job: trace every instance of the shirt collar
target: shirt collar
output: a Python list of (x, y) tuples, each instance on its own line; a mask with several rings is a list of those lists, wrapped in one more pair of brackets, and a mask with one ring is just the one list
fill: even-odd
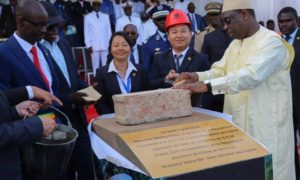
[[(137, 70), (134, 65), (133, 65), (131, 61), (128, 60), (128, 67), (126, 71), (126, 75), (125, 79), (127, 79), (131, 73), (133, 71), (137, 71)], [(112, 60), (109, 65), (108, 72), (114, 72), (118, 74), (119, 74), (119, 73), (116, 67), (115, 68), (114, 60)]]
[(31, 52), (29, 51), (31, 50), (33, 46), (37, 46), (37, 43), (36, 43), (33, 45), (29, 43), (25, 40), (19, 36), (18, 36), (16, 32), (14, 33), (14, 37), (15, 37), (17, 41), (20, 45), (23, 50), (27, 52)]
[(174, 53), (176, 52), (172, 49), (173, 57), (175, 54), (179, 55), (180, 54), (184, 55), (181, 57), (185, 57), (186, 54), (189, 48), (189, 46), (183, 51), (179, 53)]
[(45, 44), (53, 45), (54, 43), (57, 44), (60, 39), (61, 38), (57, 35), (56, 39), (51, 43), (48, 41), (44, 39), (41, 40), (40, 43)]
[[(293, 39), (294, 39), (298, 30), (298, 28), (297, 28), (290, 34), (288, 35)], [(286, 36), (286, 35), (285, 34), (285, 36)]]

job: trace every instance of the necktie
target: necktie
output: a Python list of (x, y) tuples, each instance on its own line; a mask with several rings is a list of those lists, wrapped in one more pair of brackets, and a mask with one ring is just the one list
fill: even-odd
[(286, 35), (284, 39), (288, 42), (291, 38), (291, 36), (290, 35)]
[(175, 54), (174, 56), (176, 67), (176, 72), (179, 72), (180, 64), (180, 60), (179, 62), (180, 58), (184, 55), (180, 54), (177, 54), (179, 55)]
[(130, 23), (131, 21), (131, 16), (128, 16)]
[(99, 15), (97, 11), (96, 15), (98, 19), (99, 17)]
[(136, 62), (135, 64), (134, 53), (134, 49), (132, 49), (130, 56), (130, 60), (135, 66)]
[(192, 31), (196, 32), (194, 31), (196, 31), (196, 26), (195, 22), (196, 24), (194, 17), (194, 15), (192, 14), (190, 14), (190, 18), (192, 22)]
[(43, 72), (40, 65), (40, 61), (38, 57), (37, 50), (35, 46), (34, 45), (30, 51), (32, 53), (33, 57), (33, 62), (36, 67), (40, 73), (47, 86), (48, 90), (50, 90), (49, 82), (47, 78)]

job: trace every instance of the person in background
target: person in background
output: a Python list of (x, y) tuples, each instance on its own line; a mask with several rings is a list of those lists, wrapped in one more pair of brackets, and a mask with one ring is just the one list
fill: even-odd
[(294, 57), (293, 48), (273, 31), (268, 30), (257, 23), (254, 10), (251, 4), (252, 0), (224, 0), (221, 18), (225, 29), (230, 36), (234, 39), (225, 52), (223, 58), (219, 61), (214, 63), (209, 71), (193, 73), (186, 73), (181, 75), (176, 81), (187, 80), (183, 84), (176, 87), (188, 89), (195, 93), (212, 92), (214, 95), (219, 94), (225, 94), (224, 112), (231, 115), (233, 123), (267, 147), (272, 154), (273, 172), (273, 176), (274, 180), (280, 180), (284, 179), (295, 180), (294, 153), (294, 138), (292, 110), (292, 96), (290, 76), (290, 67)]
[(95, 81), (97, 84), (96, 89), (101, 95), (102, 93), (102, 97), (95, 105), (96, 109), (99, 114), (105, 114), (114, 113), (114, 106), (112, 96), (116, 94), (129, 94), (127, 93), (142, 91), (147, 89), (147, 78), (146, 74), (143, 69), (140, 65), (134, 65), (129, 59), (132, 47), (131, 42), (129, 38), (125, 33), (121, 32), (117, 32), (112, 35), (110, 40), (109, 47), (109, 51), (113, 58), (109, 65), (102, 67), (98, 69), (96, 74)]
[(176, 9), (186, 12), (184, 13), (188, 13), (188, 12), (187, 8), (190, 1), (191, 0), (180, 0), (176, 2), (175, 1), (174, 8), (175, 9)]
[(144, 68), (147, 72), (149, 71), (153, 62), (153, 55), (165, 52), (171, 48), (167, 37), (165, 25), (166, 23), (166, 16), (169, 14), (170, 10), (169, 6), (163, 5), (158, 5), (153, 8), (149, 11), (149, 15), (151, 15), (154, 23), (157, 27), (158, 28), (155, 34), (150, 37), (149, 38), (142, 46), (142, 64)]
[(199, 33), (199, 32), (204, 30), (205, 27), (201, 15), (195, 13), (195, 8), (196, 10), (195, 4), (192, 2), (191, 1), (188, 5), (187, 10), (188, 8), (188, 12), (187, 14), (191, 23), (192, 23), (192, 26), (191, 27), (193, 32)]
[(164, 4), (170, 7), (170, 9), (172, 9), (173, 11), (175, 3), (173, 0), (161, 0), (160, 3), (160, 4)]
[(212, 3), (208, 3), (205, 7), (205, 11), (206, 10), (209, 23), (209, 24), (205, 29), (205, 30), (201, 32), (195, 33), (194, 38), (194, 48), (197, 52), (201, 52), (205, 35), (210, 32), (214, 31), (216, 28), (220, 26), (220, 16), (222, 4), (218, 2), (210, 2)]
[(93, 11), (88, 14), (84, 17), (84, 36), (86, 48), (87, 48), (91, 55), (94, 76), (95, 76), (97, 68), (101, 66), (105, 66), (106, 64), (108, 52), (108, 44), (112, 33), (110, 23), (109, 17), (108, 15), (101, 12), (100, 11), (101, 1), (103, 0), (93, 0), (92, 3)]
[[(45, 137), (52, 133), (55, 128), (55, 120), (43, 117), (34, 116), (40, 108), (47, 108), (54, 101), (58, 104), (63, 105), (59, 99), (48, 92), (39, 88), (32, 86), (27, 86), (25, 87), (21, 87), (0, 92), (0, 114), (1, 118), (0, 123), (0, 175), (2, 180), (22, 179), (20, 148), (25, 145), (39, 140), (43, 137)], [(38, 100), (41, 102), (31, 101), (24, 101), (30, 99)]]
[(133, 15), (132, 10), (132, 6), (131, 2), (127, 2), (123, 4), (123, 7), (125, 15), (117, 19), (115, 31), (123, 31), (124, 26), (128, 24), (134, 24), (137, 28), (140, 35), (138, 38), (137, 43), (141, 45), (143, 37), (142, 38), (143, 31), (142, 22), (139, 16)]
[(70, 15), (72, 20), (73, 20), (76, 27), (76, 34), (79, 40), (77, 46), (84, 46), (84, 16), (93, 10), (92, 9), (90, 2), (83, 0), (78, 0), (74, 2), (70, 5)]
[(259, 21), (258, 24), (264, 27), (265, 26), (264, 21)]
[(268, 29), (274, 31), (275, 31), (275, 22), (271, 19), (269, 19), (266, 23), (267, 30)]
[(140, 17), (143, 12), (145, 11), (145, 7), (144, 3), (140, 0), (132, 0), (130, 1), (132, 4), (132, 8), (133, 14), (134, 14)]
[(6, 5), (2, 7), (2, 9), (0, 21), (0, 29), (2, 29), (1, 35), (6, 38), (10, 37), (15, 31), (16, 29), (15, 10), (16, 6), (18, 2), (17, 0), (10, 0), (9, 3), (10, 1), (9, 5)]
[(283, 38), (290, 44), (294, 47), (295, 55), (293, 62), (291, 66), (291, 71), (290, 71), (292, 87), (293, 105), (293, 116), (295, 139), (295, 160), (296, 176), (298, 179), (300, 175), (299, 170), (300, 172), (299, 165), (299, 158), (297, 144), (297, 129), (299, 132), (300, 124), (300, 97), (299, 93), (300, 89), (300, 31), (298, 26), (297, 25), (297, 12), (294, 8), (290, 7), (284, 7), (284, 8), (280, 10), (277, 16), (279, 29), (282, 34)]
[(100, 2), (101, 4), (100, 11), (103, 13), (108, 15), (110, 19), (111, 30), (112, 28), (114, 33), (114, 28), (116, 24), (116, 18), (117, 20), (116, 16), (113, 3), (111, 0), (101, 0)]
[(41, 42), (49, 51), (55, 63), (56, 73), (59, 79), (59, 91), (58, 96), (64, 104), (59, 109), (67, 115), (74, 129), (76, 129), (78, 133), (78, 137), (76, 141), (69, 165), (68, 171), (68, 179), (75, 179), (76, 176), (78, 180), (84, 179), (85, 180), (94, 180), (95, 177), (93, 161), (93, 154), (87, 129), (87, 121), (84, 109), (84, 105), (89, 104), (83, 98), (84, 94), (76, 92), (88, 86), (79, 78), (75, 62), (73, 58), (71, 48), (67, 41), (63, 37), (59, 37), (58, 33), (62, 23), (65, 21), (58, 13), (53, 5), (48, 2), (41, 2), (48, 14), (49, 20), (48, 26), (44, 38)]
[(121, 0), (115, 0), (115, 2), (113, 2), (114, 11), (115, 11), (116, 20), (122, 16), (124, 15), (124, 9), (123, 11)]
[(155, 34), (158, 28), (157, 27), (154, 23), (152, 19), (150, 14), (149, 13), (153, 7), (152, 8), (148, 8), (141, 16), (143, 32), (142, 31), (143, 35), (142, 37), (143, 37), (142, 41), (143, 43), (147, 42), (147, 41), (149, 38), (150, 37), (154, 34)]
[[(164, 88), (168, 88), (173, 85), (169, 82), (176, 78), (180, 73), (184, 72), (205, 71), (211, 68), (206, 55), (197, 53), (194, 49), (189, 47), (190, 42), (192, 37), (191, 24), (186, 14), (182, 11), (175, 9), (167, 16), (166, 23), (166, 27), (169, 41), (171, 45), (172, 49), (166, 52), (154, 55), (153, 59), (153, 63), (150, 70), (148, 74), (149, 80), (149, 84), (152, 89)], [(199, 95), (192, 95), (191, 99), (193, 107), (201, 107), (202, 103), (201, 96)]]

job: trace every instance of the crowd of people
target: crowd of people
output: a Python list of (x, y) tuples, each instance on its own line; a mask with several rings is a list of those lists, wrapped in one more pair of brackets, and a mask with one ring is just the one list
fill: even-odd
[[(93, 103), (99, 115), (114, 113), (113, 95), (172, 87), (174, 83), (185, 80), (183, 84), (173, 87), (192, 90), (191, 101), (193, 106), (226, 113), (233, 116), (233, 123), (266, 146), (272, 154), (273, 164), (273, 176), (275, 180), (299, 178), (299, 165), (296, 134), (300, 124), (300, 98), (297, 93), (299, 89), (300, 34), (297, 23), (298, 18), (297, 11), (292, 7), (284, 7), (277, 14), (279, 32), (275, 32), (275, 22), (269, 19), (266, 29), (256, 20), (255, 11), (250, 0), (224, 0), (223, 4), (216, 2), (209, 3), (204, 7), (207, 13), (204, 17), (194, 12), (199, 5), (183, 0), (174, 2), (151, 0), (146, 2), (137, 0), (117, 0), (113, 2), (109, 0), (76, 1), (76, 2), (57, 0), (53, 3), (33, 0), (11, 0), (9, 6), (3, 6), (0, 21), (0, 36), (7, 39), (0, 44), (0, 91), (0, 112), (3, 116), (0, 123), (0, 177), (6, 179), (38, 179), (24, 170), (19, 152), (21, 146), (35, 141), (51, 133), (55, 126), (55, 122), (46, 118), (41, 118), (34, 115), (49, 111), (48, 106), (52, 103), (68, 116), (79, 135), (73, 151), (67, 172), (57, 179), (105, 179), (115, 177), (122, 178), (116, 166), (97, 160), (92, 150), (87, 128), (87, 123), (84, 106)], [(85, 94), (77, 91), (89, 85), (79, 77), (77, 65), (72, 54), (72, 47), (83, 46), (90, 54), (92, 61), (94, 80), (93, 86), (103, 97), (95, 102), (87, 102), (84, 98)], [(127, 178), (137, 179), (141, 175), (127, 170)], [(20, 120), (25, 116), (26, 120)]]

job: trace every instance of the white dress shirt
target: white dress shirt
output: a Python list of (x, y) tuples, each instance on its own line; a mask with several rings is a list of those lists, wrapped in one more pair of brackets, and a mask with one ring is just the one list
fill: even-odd
[[(119, 72), (115, 66), (114, 61), (112, 60), (109, 65), (108, 73), (109, 72), (113, 72), (117, 73), (117, 78), (120, 89), (122, 93), (122, 94), (126, 94), (130, 93), (131, 89), (131, 81), (127, 79), (131, 78), (130, 76), (132, 71), (137, 71), (137, 70), (133, 64), (129, 61), (128, 60), (128, 65), (125, 76), (125, 79), (122, 79), (122, 77)], [(125, 86), (127, 86), (129, 86), (129, 92), (127, 92), (125, 87)], [(125, 85), (124, 87), (124, 83)]]

